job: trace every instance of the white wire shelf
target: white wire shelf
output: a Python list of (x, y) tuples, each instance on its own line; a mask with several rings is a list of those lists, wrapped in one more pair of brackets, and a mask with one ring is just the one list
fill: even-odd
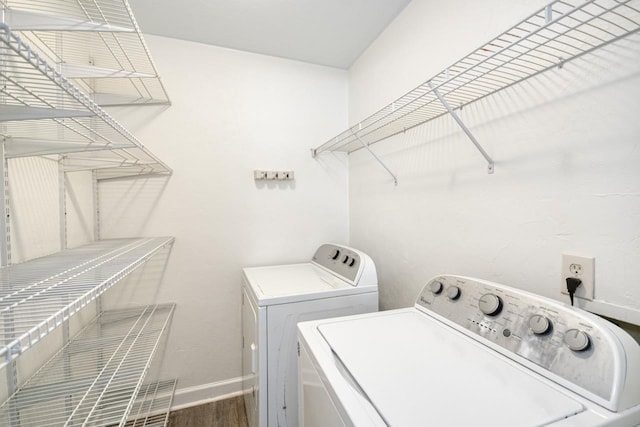
[[(126, 176), (144, 174), (171, 174), (171, 169), (151, 153), (131, 134), (67, 79), (55, 70), (4, 24), (0, 24), (0, 117), (0, 139), (5, 145), (5, 156), (9, 158), (61, 154), (65, 156), (65, 163), (74, 169), (108, 169), (107, 176)], [(121, 168), (122, 174), (118, 175), (116, 168)]]
[[(352, 152), (408, 130), (448, 113), (445, 102), (455, 109), (460, 108), (503, 89), (613, 42), (640, 30), (640, 0), (556, 0), (538, 11), (416, 88), (372, 115), (311, 151), (314, 156), (326, 151)], [(446, 101), (440, 101), (438, 94)]]
[(51, 63), (59, 64), (59, 71), (91, 96), (100, 105), (171, 104), (127, 0), (50, 0), (44, 1), (22, 0), (5, 0), (5, 23), (15, 31), (19, 31), (24, 39)]
[(171, 237), (156, 238), (120, 239), (98, 241), (75, 249), (65, 250), (55, 254), (0, 269), (0, 367), (5, 366), (54, 330), (59, 327), (73, 315), (147, 261), (161, 250), (170, 246), (175, 239)]
[(36, 427), (82, 425), (87, 426), (124, 426), (135, 408), (139, 410), (140, 400), (136, 405), (135, 400), (143, 388), (143, 382), (155, 353), (167, 331), (175, 306), (168, 304), (102, 313), (64, 347), (0, 407), (0, 424), (7, 426), (32, 426)]
[(165, 427), (168, 423), (170, 409), (172, 405), (177, 381), (175, 380), (168, 380), (149, 384), (143, 386), (138, 395), (130, 415), (125, 427)]

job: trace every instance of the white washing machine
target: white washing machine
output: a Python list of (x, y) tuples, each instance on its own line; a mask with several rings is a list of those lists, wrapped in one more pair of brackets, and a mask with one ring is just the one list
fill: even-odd
[(245, 394), (245, 406), (250, 427), (298, 426), (298, 394), (297, 365), (298, 353), (296, 333), (296, 323), (303, 321), (378, 311), (378, 291), (376, 268), (371, 258), (362, 252), (348, 247), (331, 244), (326, 244), (319, 247), (310, 262), (298, 264), (249, 268), (243, 269), (243, 294), (242, 317), (243, 341), (243, 387)]
[(452, 276), (441, 276), (432, 280), (424, 287), (413, 308), (403, 309), (299, 324), (300, 358), (300, 420), (305, 427), (362, 426), (414, 427), (419, 426), (490, 426), (494, 427), (561, 426), (635, 426), (640, 424), (640, 346), (625, 332), (606, 320), (556, 301), (483, 280)]

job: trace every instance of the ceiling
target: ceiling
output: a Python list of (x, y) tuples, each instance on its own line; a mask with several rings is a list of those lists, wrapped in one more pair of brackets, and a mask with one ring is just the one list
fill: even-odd
[(130, 0), (130, 5), (143, 33), (158, 35), (302, 61), (339, 68), (347, 69), (411, 0), (179, 0)]

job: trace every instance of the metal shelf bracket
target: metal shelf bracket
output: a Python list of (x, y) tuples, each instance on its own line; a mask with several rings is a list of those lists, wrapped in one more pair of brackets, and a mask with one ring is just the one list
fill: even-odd
[[(369, 145), (360, 138), (355, 132), (351, 131), (353, 135), (371, 155), (387, 172), (393, 179), (394, 183), (397, 187), (398, 183), (397, 176), (386, 166), (374, 152), (370, 149)], [(311, 149), (312, 158), (316, 158), (322, 151), (315, 149)]]
[(392, 177), (394, 181), (394, 185), (398, 186), (398, 181), (396, 176), (380, 159), (370, 148), (368, 144), (363, 141), (356, 133), (352, 131), (353, 136), (360, 142), (363, 146), (371, 155), (387, 172)]
[(440, 93), (430, 80), (428, 85), (445, 108), (464, 132), (488, 163), (487, 173), (491, 175), (494, 171), (494, 161), (483, 148), (455, 111), (451, 107), (444, 97)]

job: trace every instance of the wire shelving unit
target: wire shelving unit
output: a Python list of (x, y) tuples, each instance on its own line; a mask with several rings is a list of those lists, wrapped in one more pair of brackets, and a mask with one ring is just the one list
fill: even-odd
[(169, 99), (127, 0), (50, 0), (44, 1), (22, 0), (4, 0), (4, 21), (14, 31), (18, 31), (25, 40), (51, 63), (57, 65), (59, 71), (92, 97), (98, 105), (170, 104)]
[(135, 402), (128, 421), (125, 425), (127, 427), (163, 427), (167, 425), (170, 411), (176, 386), (176, 380), (168, 380), (144, 385), (140, 391)]
[(68, 171), (83, 170), (98, 170), (98, 178), (150, 174), (171, 174), (171, 169), (149, 151), (130, 133), (70, 81), (51, 66), (6, 25), (0, 23), (0, 142), (4, 142), (6, 158), (59, 154), (64, 156), (64, 163)]
[(98, 241), (75, 249), (67, 250), (48, 256), (0, 269), (0, 367), (5, 366), (54, 330), (61, 326), (73, 315), (147, 261), (161, 250), (172, 245), (174, 237), (157, 238), (119, 239)]
[[(125, 426), (130, 417), (151, 409), (152, 405), (142, 405), (153, 393), (166, 403), (165, 395), (168, 389), (172, 391), (173, 385), (143, 386), (143, 381), (149, 369), (154, 355), (167, 331), (175, 306), (167, 304), (102, 313), (66, 345), (0, 407), (0, 424), (8, 426), (32, 426), (37, 427), (80, 425)], [(157, 393), (162, 386), (162, 394)]]
[(640, 31), (640, 0), (556, 0), (466, 56), (390, 104), (311, 151), (314, 156), (327, 151), (351, 152), (364, 148), (369, 149), (370, 145), (398, 134), (448, 113), (452, 115), (489, 163), (489, 172), (493, 172), (493, 162), (457, 116), (455, 110), (552, 68), (561, 67), (566, 62)]

